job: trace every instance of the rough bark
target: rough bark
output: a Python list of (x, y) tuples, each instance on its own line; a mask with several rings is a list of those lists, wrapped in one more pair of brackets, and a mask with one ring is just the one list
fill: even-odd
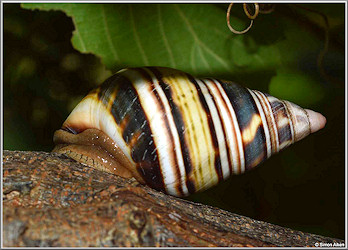
[(293, 230), (231, 213), (210, 206), (194, 203), (158, 192), (140, 184), (134, 179), (124, 179), (80, 164), (60, 154), (37, 152), (3, 151), (3, 243), (4, 247), (23, 246), (67, 247), (110, 246), (218, 246), (226, 247), (257, 246), (315, 246), (316, 243), (343, 244), (343, 240), (335, 239)]

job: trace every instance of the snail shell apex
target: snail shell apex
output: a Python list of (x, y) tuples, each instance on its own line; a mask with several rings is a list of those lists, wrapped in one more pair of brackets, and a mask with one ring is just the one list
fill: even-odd
[(270, 156), (295, 142), (324, 127), (326, 120), (322, 115), (313, 111), (304, 109), (288, 101), (283, 101), (262, 92), (248, 89), (231, 82), (222, 81), (210, 78), (200, 79), (178, 70), (160, 67), (125, 68), (109, 78), (100, 86), (89, 93), (75, 108), (58, 131), (54, 134), (55, 151), (64, 153), (77, 160), (91, 166), (129, 178), (133, 176), (139, 181), (159, 190), (175, 196), (184, 196), (209, 188), (233, 174), (239, 174), (251, 169)]

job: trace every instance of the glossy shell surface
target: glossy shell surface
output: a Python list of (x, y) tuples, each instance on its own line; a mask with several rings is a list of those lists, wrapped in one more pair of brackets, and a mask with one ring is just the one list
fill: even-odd
[[(62, 126), (62, 130), (71, 134), (77, 135), (88, 129), (95, 129), (102, 132), (122, 154), (127, 162), (126, 167), (140, 181), (158, 190), (177, 196), (184, 196), (209, 188), (233, 174), (239, 174), (251, 169), (270, 156), (311, 133), (311, 126), (308, 112), (300, 107), (287, 101), (283, 101), (264, 93), (246, 88), (234, 83), (210, 78), (200, 79), (178, 70), (158, 67), (145, 67), (143, 68), (129, 68), (120, 71), (108, 79), (99, 87), (91, 91), (75, 108)], [(118, 158), (110, 150), (106, 150), (114, 159)], [(61, 143), (57, 135), (55, 140), (57, 144)], [(63, 147), (59, 147), (60, 152), (65, 152)]]

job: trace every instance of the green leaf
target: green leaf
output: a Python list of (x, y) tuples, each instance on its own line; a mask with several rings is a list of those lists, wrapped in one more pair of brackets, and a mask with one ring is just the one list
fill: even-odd
[[(147, 66), (165, 66), (180, 69), (198, 76), (209, 76), (235, 80), (249, 87), (259, 89), (266, 89), (272, 77), (276, 75), (279, 70), (285, 69), (305, 72), (301, 65), (316, 64), (316, 58), (312, 55), (318, 55), (323, 44), (318, 38), (280, 11), (265, 15), (259, 15), (252, 28), (249, 32), (243, 35), (232, 34), (226, 26), (226, 11), (227, 5), (209, 4), (114, 4), (26, 3), (21, 6), (28, 9), (51, 10), (61, 10), (71, 17), (75, 26), (72, 39), (73, 46), (78, 50), (84, 53), (91, 53), (100, 57), (107, 68), (115, 71), (124, 67)], [(233, 26), (240, 30), (247, 24), (243, 22), (246, 18), (237, 18), (240, 13), (235, 9), (233, 17)]]
[(272, 95), (282, 99), (291, 101), (301, 106), (306, 107), (310, 106), (322, 100), (324, 96), (324, 92), (323, 88), (318, 85), (317, 82), (312, 79), (307, 75), (299, 71), (279, 70), (276, 76), (272, 78), (269, 87), (269, 93)]
[(214, 5), (200, 4), (99, 4), (21, 4), (25, 8), (47, 10), (64, 10), (67, 15), (72, 17), (76, 28), (73, 35), (72, 42), (75, 48), (84, 53), (92, 53), (101, 57), (107, 68), (114, 69), (126, 66), (135, 66), (156, 65), (177, 68), (195, 73), (201, 72), (214, 73), (225, 72), (233, 68), (225, 47), (235, 42), (227, 28), (224, 11)]

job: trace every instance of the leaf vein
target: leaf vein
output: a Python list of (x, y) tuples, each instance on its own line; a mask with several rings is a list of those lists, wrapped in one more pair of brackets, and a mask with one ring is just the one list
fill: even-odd
[(227, 69), (229, 69), (228, 65), (225, 61), (225, 60), (215, 53), (205, 44), (201, 41), (195, 32), (192, 26), (189, 21), (185, 15), (181, 10), (179, 6), (176, 3), (176, 8), (179, 14), (186, 24), (191, 34), (196, 42), (211, 55)]
[(169, 55), (169, 57), (171, 64), (171, 65), (174, 69), (176, 66), (172, 51), (169, 44), (168, 39), (166, 37), (164, 30), (163, 22), (161, 13), (160, 4), (158, 4), (158, 10), (159, 24), (160, 30), (164, 43)]
[(191, 66), (193, 70), (194, 73), (198, 72), (197, 71), (195, 65), (194, 55), (196, 44), (197, 43), (194, 43), (192, 48), (190, 56)]
[(133, 31), (135, 38), (135, 40), (142, 56), (143, 60), (146, 66), (147, 64), (148, 66), (148, 59), (143, 48), (141, 44), (141, 42), (136, 30), (134, 17), (133, 14), (132, 6), (130, 5), (129, 4), (130, 17)]
[(82, 47), (81, 50), (82, 48), (82, 52), (86, 52), (87, 50), (86, 46), (85, 45), (81, 35), (78, 29), (76, 23), (75, 26), (75, 33), (77, 36), (79, 40)]
[(208, 61), (204, 55), (202, 51), (201, 47), (198, 47), (198, 51), (200, 56), (201, 56), (202, 60), (207, 67), (211, 74), (213, 73), (213, 71)]
[(115, 61), (118, 61), (119, 59), (119, 57), (118, 56), (110, 35), (109, 26), (108, 28), (107, 17), (106, 19), (104, 4), (100, 5), (102, 6), (102, 12), (103, 20), (105, 28), (105, 31), (108, 43), (111, 50), (113, 54)]

